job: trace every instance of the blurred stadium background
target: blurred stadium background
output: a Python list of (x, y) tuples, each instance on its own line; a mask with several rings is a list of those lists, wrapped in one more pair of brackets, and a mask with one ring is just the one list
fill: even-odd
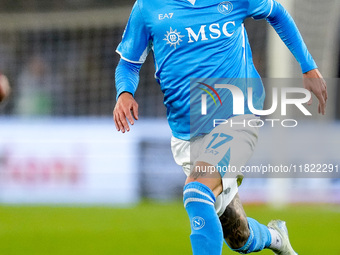
[[(117, 134), (111, 115), (115, 103), (114, 74), (119, 57), (115, 52), (134, 1), (124, 0), (0, 0), (0, 71), (8, 76), (13, 90), (10, 98), (0, 106), (0, 241), (0, 254), (175, 254), (190, 254), (189, 228), (185, 213), (180, 202), (184, 177), (182, 171), (173, 161), (170, 149), (170, 131), (167, 125), (161, 92), (154, 78), (153, 60), (149, 57), (142, 68), (140, 85), (136, 95), (140, 108), (140, 119), (129, 134)], [(317, 117), (311, 122), (301, 119), (301, 125), (293, 133), (278, 129), (263, 128), (259, 145), (250, 164), (286, 164), (323, 163), (340, 165), (340, 82), (340, 0), (281, 0), (282, 4), (291, 12), (311, 52), (328, 83), (330, 97), (326, 117)], [(285, 219), (289, 222), (293, 242), (301, 254), (321, 254), (340, 255), (340, 247), (336, 245), (340, 224), (340, 174), (334, 172), (329, 178), (306, 178), (290, 179), (268, 178), (246, 178), (240, 192), (248, 214), (264, 222), (277, 217)], [(256, 65), (265, 82), (277, 86), (296, 85), (301, 77), (300, 69), (273, 31), (265, 21), (247, 20), (246, 24)], [(224, 254), (232, 254), (225, 248)]]

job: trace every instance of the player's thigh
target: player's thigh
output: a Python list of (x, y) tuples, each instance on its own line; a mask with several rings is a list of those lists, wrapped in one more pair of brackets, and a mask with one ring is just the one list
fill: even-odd
[(182, 166), (183, 171), (187, 177), (188, 176), (189, 176), (191, 170), (191, 166), (192, 164), (190, 161), (190, 141), (183, 140), (172, 136), (171, 141), (171, 148), (174, 160), (178, 165)]
[[(224, 159), (228, 159), (227, 154), (230, 148), (232, 154), (227, 162), (237, 166), (245, 164), (252, 154), (257, 141), (258, 132), (258, 128), (246, 126), (237, 126), (219, 125), (212, 130), (209, 134), (194, 138), (188, 141), (173, 137), (171, 139), (171, 147), (174, 159), (177, 164), (183, 166), (185, 174), (188, 176), (192, 170), (195, 162), (200, 161), (208, 163), (215, 166)], [(248, 119), (257, 118), (253, 115), (246, 115), (244, 116), (239, 116), (231, 118), (231, 120), (239, 121), (243, 119)], [(226, 163), (225, 161), (221, 163)]]
[[(223, 124), (214, 128), (209, 134), (205, 135), (203, 139), (200, 139), (198, 143), (191, 143), (190, 153), (192, 160), (205, 162), (217, 167), (222, 177), (234, 177), (241, 173), (240, 168), (245, 165), (252, 155), (256, 145), (258, 137), (258, 128), (250, 126), (231, 126)], [(249, 119), (249, 116), (245, 117), (238, 116), (237, 119)]]
[(210, 188), (216, 198), (220, 195), (223, 190), (222, 181), (220, 174), (215, 168), (214, 166), (208, 163), (200, 161), (196, 161), (192, 170), (190, 174), (187, 178), (185, 184), (187, 184), (193, 182), (198, 182)]
[(204, 153), (202, 145), (206, 139), (210, 139), (207, 134), (206, 136), (197, 137), (191, 140), (192, 141), (187, 141), (172, 137), (171, 142), (171, 147), (174, 159), (175, 159), (176, 163), (182, 166), (184, 172), (187, 176), (186, 184), (196, 181), (201, 183), (207, 186), (212, 190), (216, 197), (221, 193), (223, 188), (220, 174), (216, 170), (210, 158), (208, 162), (198, 160), (198, 157)]
[[(224, 157), (216, 164), (221, 170), (223, 191), (216, 200), (215, 207), (219, 216), (221, 216), (227, 206), (235, 196), (238, 191), (238, 186), (240, 186), (243, 179), (243, 175), (240, 168), (245, 165), (252, 155), (258, 139), (258, 128), (245, 126), (243, 127), (232, 127), (225, 125), (221, 125), (213, 130), (212, 135), (216, 136), (222, 134), (230, 136), (230, 140), (226, 144), (224, 150)], [(237, 121), (239, 121), (241, 116), (239, 116)], [(251, 116), (247, 116), (247, 118), (251, 118)]]

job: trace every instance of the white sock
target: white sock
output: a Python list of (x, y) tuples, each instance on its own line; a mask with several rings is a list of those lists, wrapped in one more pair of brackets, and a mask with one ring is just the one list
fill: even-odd
[(280, 249), (281, 245), (282, 245), (282, 241), (280, 236), (278, 232), (275, 229), (269, 228), (269, 233), (270, 231), (271, 237), (272, 239), (271, 244), (269, 248), (278, 249)]

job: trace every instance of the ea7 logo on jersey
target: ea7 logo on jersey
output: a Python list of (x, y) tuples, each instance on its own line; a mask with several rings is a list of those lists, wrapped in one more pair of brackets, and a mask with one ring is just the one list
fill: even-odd
[(223, 14), (226, 15), (230, 13), (231, 13), (232, 9), (233, 11), (233, 6), (231, 2), (223, 2), (219, 4), (218, 7), (218, 11)]
[(172, 18), (174, 14), (175, 13), (167, 13), (165, 14), (159, 14), (158, 16), (159, 20), (169, 19), (173, 19)]

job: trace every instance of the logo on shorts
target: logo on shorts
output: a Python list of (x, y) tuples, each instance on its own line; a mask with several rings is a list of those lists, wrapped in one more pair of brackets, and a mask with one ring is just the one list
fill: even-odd
[(202, 88), (200, 86), (199, 89), (207, 93), (208, 94), (202, 94), (201, 98), (202, 102), (202, 115), (206, 115), (207, 113), (207, 95), (209, 95), (212, 99), (214, 102), (216, 107), (218, 105), (216, 100), (212, 93), (206, 89), (207, 88), (210, 89), (216, 96), (220, 103), (220, 105), (224, 105), (223, 104), (219, 95), (215, 89), (213, 87), (201, 82), (197, 82), (200, 84), (206, 87), (206, 88)]
[(198, 230), (202, 229), (205, 225), (205, 220), (202, 218), (198, 216), (197, 216), (193, 218), (192, 222), (192, 226), (194, 230)]
[(183, 39), (184, 35), (180, 35), (181, 33), (182, 32), (177, 32), (177, 29), (173, 30), (170, 26), (170, 31), (167, 31), (167, 34), (165, 34), (165, 39), (162, 40), (167, 41), (167, 44), (170, 44), (170, 48), (173, 45), (176, 50), (176, 46), (181, 44), (179, 43), (182, 42), (182, 37)]
[(221, 3), (218, 6), (218, 11), (222, 14), (226, 15), (232, 12), (233, 8), (233, 7), (232, 3), (228, 1), (225, 1)]

